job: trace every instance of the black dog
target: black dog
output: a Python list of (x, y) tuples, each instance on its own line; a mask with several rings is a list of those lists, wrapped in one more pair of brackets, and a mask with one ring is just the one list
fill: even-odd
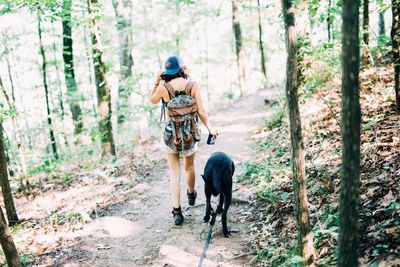
[[(216, 152), (211, 155), (207, 162), (202, 176), (206, 185), (204, 187), (206, 199), (206, 213), (204, 217), (204, 222), (208, 222), (212, 214), (212, 218), (210, 224), (214, 226), (216, 215), (222, 213), (222, 221), (223, 233), (225, 237), (229, 237), (230, 233), (227, 227), (227, 212), (230, 206), (232, 198), (232, 179), (235, 169), (234, 163), (229, 156), (222, 152)], [(219, 203), (215, 214), (210, 201), (211, 195), (216, 196), (220, 195)]]

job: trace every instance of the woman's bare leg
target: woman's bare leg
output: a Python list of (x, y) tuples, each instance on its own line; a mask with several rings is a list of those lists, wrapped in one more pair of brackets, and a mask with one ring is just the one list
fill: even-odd
[(174, 208), (179, 208), (180, 206), (180, 172), (181, 174), (180, 169), (179, 154), (177, 153), (167, 153), (167, 159), (169, 167), (170, 182), (169, 187), (173, 205)]
[(192, 154), (194, 155), (184, 157), (184, 169), (186, 174), (187, 188), (189, 193), (191, 193), (194, 191), (195, 183), (195, 169), (194, 162), (195, 154)]

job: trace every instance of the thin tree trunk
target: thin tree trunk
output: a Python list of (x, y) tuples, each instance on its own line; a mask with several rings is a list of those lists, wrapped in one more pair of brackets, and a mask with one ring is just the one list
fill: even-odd
[(132, 39), (131, 16), (132, 4), (131, 0), (112, 0), (116, 16), (117, 22), (117, 27), (119, 39), (119, 55), (120, 65), (119, 82), (118, 95), (119, 99), (117, 107), (118, 123), (123, 123), (126, 117), (124, 113), (128, 112), (127, 111), (128, 105), (128, 98), (131, 90), (130, 89), (132, 86), (132, 68), (134, 64), (131, 52), (132, 46)]
[(369, 0), (364, 0), (363, 3), (363, 37), (364, 49), (362, 59), (362, 63), (363, 67), (370, 65), (370, 57), (369, 38)]
[[(61, 82), (60, 72), (58, 66), (57, 54), (56, 53), (57, 51), (56, 40), (54, 40), (52, 45), (54, 61), (55, 61), (54, 64), (55, 69), (57, 78), (57, 82), (56, 82), (58, 89), (58, 100), (61, 111), (61, 119), (64, 120), (65, 114), (65, 112), (63, 100), (63, 96)], [(56, 38), (56, 34), (55, 32), (53, 20), (52, 22), (52, 34), (54, 39)]]
[[(19, 130), (18, 123), (16, 117), (17, 112), (18, 114), (15, 104), (10, 99), (4, 87), (1, 77), (0, 78), (0, 89), (2, 92), (5, 98), (10, 111), (13, 111), (11, 116), (13, 128), (13, 131), (15, 135), (15, 139), (18, 151), (19, 158), (22, 171), (22, 175), (21, 180), (20, 180), (23, 191), (27, 188), (29, 188), (28, 172), (27, 169), (25, 157)], [(25, 184), (22, 182), (25, 181)]]
[(49, 97), (49, 93), (47, 81), (47, 64), (46, 59), (45, 52), (42, 39), (41, 18), (39, 11), (37, 16), (38, 22), (38, 30), (39, 40), (40, 52), (42, 59), (42, 69), (43, 83), (45, 91), (46, 104), (47, 112), (47, 120), (52, 149), (52, 151), (54, 159), (58, 160), (59, 156), (58, 155), (53, 126), (52, 124), (52, 120), (50, 106)]
[(264, 73), (265, 81), (267, 81), (266, 61), (265, 57), (263, 39), (263, 34), (261, 20), (261, 13), (260, 0), (257, 0), (258, 21), (259, 42), (259, 46), (261, 58), (261, 68), (263, 75)]
[(360, 163), (360, 124), (361, 116), (359, 100), (359, 14), (360, 0), (344, 0), (342, 10), (342, 117), (342, 175), (340, 185), (340, 215), (339, 223), (340, 227), (339, 236), (339, 257), (338, 266), (343, 267), (351, 267), (358, 266), (358, 255), (359, 239), (358, 214)]
[(332, 38), (332, 18), (331, 16), (332, 0), (328, 0), (328, 4), (327, 17), (327, 26), (328, 38), (328, 42), (331, 42)]
[(299, 251), (304, 260), (303, 266), (315, 266), (315, 255), (313, 243), (313, 235), (311, 229), (308, 210), (308, 203), (306, 183), (304, 146), (302, 134), (302, 130), (298, 99), (298, 85), (297, 38), (295, 24), (294, 8), (291, 0), (281, 0), (284, 19), (286, 35), (286, 43), (288, 55), (287, 60), (286, 94), (289, 112), (289, 117), (290, 135), (292, 147), (292, 163), (293, 187), (295, 203), (295, 209), (298, 232), (298, 245)]
[(10, 231), (8, 227), (7, 226), (3, 212), (1, 206), (0, 209), (0, 241), (7, 263), (9, 267), (22, 267), (17, 250)]
[(4, 148), (3, 137), (3, 131), (2, 122), (0, 119), (0, 181), (2, 192), (2, 194), (6, 210), (7, 217), (8, 219), (9, 225), (13, 225), (17, 223), (18, 223), (19, 220), (15, 206), (9, 181), (7, 167), (6, 157)]
[(396, 110), (400, 115), (400, 93), (399, 89), (400, 81), (400, 51), (399, 47), (400, 43), (400, 36), (399, 32), (400, 28), (400, 4), (399, 0), (392, 0), (392, 28), (391, 32), (392, 42), (392, 50), (394, 66), (394, 85), (396, 104)]
[(111, 118), (112, 118), (111, 96), (110, 87), (106, 75), (106, 68), (102, 56), (103, 52), (95, 15), (93, 16), (97, 11), (94, 7), (98, 4), (97, 0), (88, 0), (89, 13), (91, 18), (91, 25), (90, 29), (91, 33), (91, 38), (93, 53), (93, 64), (95, 72), (95, 80), (97, 92), (99, 123), (100, 138), (103, 146), (103, 156), (116, 155), (115, 147), (114, 143)]
[(247, 94), (247, 88), (246, 81), (244, 57), (245, 57), (242, 43), (242, 39), (240, 21), (239, 14), (240, 16), (239, 7), (240, 3), (239, 0), (232, 0), (232, 20), (233, 30), (235, 38), (235, 43), (237, 62), (239, 78), (240, 91), (240, 95), (242, 96)]
[(79, 103), (78, 90), (77, 83), (75, 78), (75, 74), (73, 56), (73, 44), (71, 24), (71, 12), (72, 0), (63, 0), (63, 12), (62, 16), (63, 38), (63, 50), (64, 70), (64, 74), (66, 83), (68, 99), (69, 106), (72, 114), (72, 118), (74, 123), (74, 130), (75, 134), (81, 133), (83, 129), (82, 112)]

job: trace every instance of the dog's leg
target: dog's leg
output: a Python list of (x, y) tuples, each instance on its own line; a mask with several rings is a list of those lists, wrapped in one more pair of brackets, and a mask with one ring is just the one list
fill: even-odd
[(211, 204), (211, 193), (207, 186), (205, 184), (204, 193), (205, 191), (206, 201), (206, 213), (203, 220), (205, 221), (203, 222), (208, 222), (210, 220), (210, 216), (213, 211)]
[(230, 206), (232, 197), (232, 193), (230, 192), (228, 192), (225, 196), (224, 204), (224, 208), (222, 214), (222, 222), (223, 234), (225, 237), (229, 237), (231, 235), (230, 232), (227, 227), (227, 213)]
[(224, 196), (221, 192), (219, 199), (219, 203), (217, 207), (216, 212), (217, 214), (221, 214), (223, 211)]

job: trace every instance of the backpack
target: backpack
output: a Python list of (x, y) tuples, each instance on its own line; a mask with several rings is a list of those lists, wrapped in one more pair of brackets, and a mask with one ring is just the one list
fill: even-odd
[[(173, 150), (179, 152), (185, 151), (193, 148), (196, 143), (200, 141), (200, 131), (198, 125), (198, 107), (196, 101), (191, 95), (192, 88), (195, 82), (190, 81), (183, 92), (176, 92), (171, 85), (166, 81), (163, 86), (167, 89), (170, 99), (170, 101), (166, 104), (167, 112), (169, 116), (169, 120), (165, 125), (163, 137), (164, 143)], [(164, 113), (165, 111), (165, 103), (163, 103)]]

